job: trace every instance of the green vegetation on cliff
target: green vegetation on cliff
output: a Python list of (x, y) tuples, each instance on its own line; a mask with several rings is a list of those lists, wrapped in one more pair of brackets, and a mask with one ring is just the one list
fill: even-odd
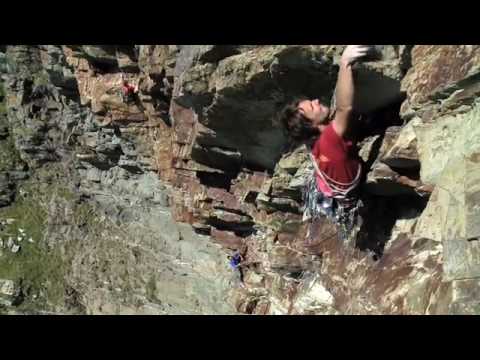
[(5, 246), (10, 239), (20, 246), (20, 250), (14, 254), (9, 248), (4, 248), (0, 260), (0, 278), (13, 280), (21, 285), (22, 291), (25, 301), (20, 305), (19, 310), (47, 309), (54, 305), (62, 302), (64, 294), (64, 262), (58, 250), (47, 248), (44, 237), (48, 214), (47, 209), (49, 197), (48, 191), (53, 190), (46, 186), (41, 186), (32, 179), (19, 186), (17, 200), (10, 206), (0, 209), (0, 218), (5, 224), (0, 234)]
[[(66, 276), (71, 258), (65, 251), (66, 247), (56, 245), (55, 231), (64, 224), (64, 219), (60, 214), (71, 212), (73, 225), (84, 226), (91, 228), (95, 226), (95, 218), (92, 214), (91, 208), (86, 203), (78, 204), (73, 201), (76, 197), (68, 187), (66, 181), (59, 177), (61, 169), (55, 165), (47, 165), (35, 171), (31, 178), (18, 185), (16, 199), (11, 205), (0, 209), (0, 221), (4, 225), (0, 227), (0, 237), (3, 243), (3, 249), (0, 245), (0, 279), (7, 279), (15, 281), (22, 289), (21, 303), (16, 307), (17, 311), (29, 313), (41, 311), (64, 311), (67, 303), (71, 302)], [(17, 252), (12, 252), (12, 243), (21, 247)]]

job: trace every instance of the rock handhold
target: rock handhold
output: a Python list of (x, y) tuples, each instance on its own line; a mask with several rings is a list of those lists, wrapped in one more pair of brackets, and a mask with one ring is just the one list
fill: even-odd
[(375, 195), (388, 196), (411, 195), (415, 195), (415, 194), (423, 196), (427, 195), (432, 191), (433, 187), (430, 185), (422, 183), (420, 180), (416, 180), (404, 175), (401, 175), (385, 164), (381, 162), (377, 162), (373, 166), (372, 170), (367, 174), (367, 178), (364, 187), (368, 192)]

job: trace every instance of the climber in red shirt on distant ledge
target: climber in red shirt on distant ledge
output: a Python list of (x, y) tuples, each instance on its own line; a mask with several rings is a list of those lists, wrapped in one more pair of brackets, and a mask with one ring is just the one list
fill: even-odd
[(133, 85), (129, 84), (127, 80), (124, 80), (123, 83), (122, 90), (123, 100), (126, 104), (127, 103), (134, 100), (134, 97), (136, 93), (136, 87)]
[(349, 222), (348, 228), (352, 228), (353, 209), (357, 207), (357, 199), (354, 193), (360, 181), (361, 171), (361, 162), (354, 150), (354, 144), (349, 133), (352, 114), (354, 95), (354, 83), (351, 65), (367, 54), (370, 46), (356, 45), (349, 45), (343, 52), (339, 66), (339, 71), (332, 109), (320, 103), (318, 99), (312, 100), (301, 98), (287, 105), (283, 110), (280, 116), (280, 120), (284, 125), (291, 143), (298, 144), (316, 138), (310, 155), (314, 170), (314, 174), (305, 188), (304, 193), (305, 209), (304, 218), (315, 218), (319, 216), (327, 216), (336, 223), (344, 225)]

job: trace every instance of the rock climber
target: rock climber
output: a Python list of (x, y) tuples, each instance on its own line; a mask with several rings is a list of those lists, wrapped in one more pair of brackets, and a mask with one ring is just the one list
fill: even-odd
[(122, 91), (123, 101), (126, 103), (134, 101), (137, 90), (135, 86), (131, 84), (126, 80), (123, 81)]
[(362, 169), (361, 161), (356, 150), (352, 128), (352, 115), (354, 95), (354, 80), (351, 66), (360, 59), (369, 53), (370, 47), (363, 45), (349, 45), (345, 49), (341, 57), (337, 82), (332, 103), (330, 107), (323, 104), (317, 99), (300, 98), (285, 106), (280, 115), (280, 119), (284, 126), (288, 137), (292, 144), (307, 143), (311, 148), (310, 157), (313, 168), (312, 177), (308, 180), (303, 192), (304, 208), (304, 219), (326, 216), (338, 225), (344, 225), (343, 229), (346, 233), (353, 228), (359, 204), (358, 191)]
[(227, 257), (230, 265), (233, 270), (238, 272), (239, 279), (241, 284), (243, 284), (243, 276), (242, 263), (244, 259), (239, 250), (236, 250), (233, 254), (233, 255)]

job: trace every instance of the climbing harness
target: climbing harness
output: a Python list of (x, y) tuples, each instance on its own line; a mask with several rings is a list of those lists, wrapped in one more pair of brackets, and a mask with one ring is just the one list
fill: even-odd
[(303, 210), (303, 221), (310, 219), (317, 219), (321, 217), (326, 217), (336, 225), (342, 241), (346, 241), (357, 223), (359, 210), (363, 205), (362, 201), (353, 193), (360, 183), (361, 167), (360, 165), (355, 179), (349, 183), (342, 183), (335, 181), (324, 174), (319, 168), (317, 163), (312, 154), (310, 154), (312, 172), (302, 192), (302, 198), (304, 203)]

